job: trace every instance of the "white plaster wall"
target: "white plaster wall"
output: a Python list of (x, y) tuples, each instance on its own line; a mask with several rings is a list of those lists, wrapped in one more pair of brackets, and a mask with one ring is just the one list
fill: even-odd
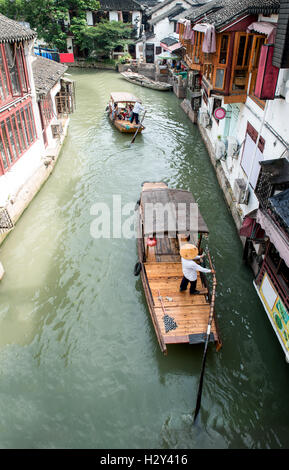
[(40, 166), (43, 165), (43, 161), (41, 161), (41, 155), (43, 155), (43, 147), (41, 141), (38, 139), (18, 161), (7, 171), (4, 175), (0, 176), (0, 184), (1, 188), (0, 195), (0, 206), (5, 206), (10, 200), (14, 200), (18, 192)]
[(137, 36), (138, 38), (140, 34), (140, 30), (142, 19), (142, 15), (140, 11), (133, 11), (132, 14), (132, 23), (133, 25), (137, 24), (134, 22), (138, 19), (139, 21), (137, 23), (138, 28), (137, 31)]
[(174, 33), (174, 23), (170, 22), (168, 18), (166, 18), (154, 25), (154, 30), (155, 36), (154, 41), (156, 45), (159, 45), (160, 41), (171, 34)]
[(148, 44), (153, 44), (156, 46), (154, 47), (160, 46), (160, 43), (164, 38), (174, 34), (174, 23), (170, 22), (168, 18), (164, 18), (163, 20), (154, 25), (154, 32), (155, 36), (153, 38), (149, 38), (147, 41)]
[(28, 56), (27, 65), (28, 65), (27, 69), (28, 71), (30, 86), (31, 86), (32, 102), (33, 111), (35, 122), (37, 137), (40, 141), (41, 148), (41, 152), (43, 155), (45, 151), (45, 147), (42, 134), (41, 122), (40, 117), (38, 105), (36, 97), (36, 94), (34, 82), (32, 70), (32, 64), (36, 58), (35, 56), (29, 55)]
[(87, 25), (89, 26), (93, 26), (93, 16), (92, 11), (86, 11), (86, 17)]
[(53, 111), (54, 115), (49, 125), (46, 130), (47, 139), (48, 143), (47, 147), (51, 149), (57, 146), (57, 144), (58, 140), (54, 138), (53, 139), (51, 126), (57, 123), (58, 123), (56, 105), (55, 98), (56, 94), (60, 91), (61, 88), (60, 83), (59, 81), (52, 89), (50, 92), (51, 98), (53, 105)]
[(138, 42), (136, 45), (136, 59), (140, 59), (141, 56), (144, 56), (144, 43), (142, 42)]
[(118, 12), (116, 11), (110, 11), (109, 14), (109, 21), (118, 21)]
[[(37, 136), (40, 141), (41, 149), (42, 154), (45, 150), (44, 142), (43, 140), (42, 133), (40, 116), (36, 97), (36, 93), (33, 75), (32, 68), (32, 64), (36, 58), (32, 53), (34, 46), (34, 42), (30, 41), (29, 43), (25, 43), (24, 51), (26, 59), (29, 81), (31, 89), (32, 105), (34, 116)], [(35, 146), (33, 144), (32, 148)]]
[(67, 48), (68, 52), (72, 52), (73, 50), (73, 39), (70, 37), (68, 37), (66, 41), (67, 43)]

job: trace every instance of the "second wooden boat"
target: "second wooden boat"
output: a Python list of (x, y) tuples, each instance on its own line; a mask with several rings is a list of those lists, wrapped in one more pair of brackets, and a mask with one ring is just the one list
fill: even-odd
[[(138, 221), (137, 225), (138, 233), (138, 252), (139, 262), (135, 269), (139, 270), (148, 307), (162, 353), (167, 354), (167, 345), (172, 344), (188, 343), (193, 344), (204, 343), (210, 314), (214, 308), (214, 296), (211, 297), (209, 284), (206, 276), (198, 271), (197, 288), (200, 294), (190, 295), (189, 290), (180, 293), (180, 284), (183, 276), (181, 259), (179, 254), (182, 244), (187, 243), (189, 224), (187, 211), (190, 204), (195, 202), (191, 193), (187, 191), (169, 189), (165, 183), (144, 183), (138, 205)], [(175, 204), (176, 210), (179, 203), (187, 208), (185, 215), (178, 215), (175, 235), (168, 232), (168, 222), (158, 221), (155, 214), (153, 219), (155, 224), (153, 229), (146, 223), (154, 204), (165, 205), (169, 203)], [(200, 250), (203, 235), (208, 235), (208, 229), (200, 213), (198, 211), (198, 249)], [(216, 344), (218, 350), (221, 346), (221, 342), (217, 327), (215, 313), (214, 311), (210, 337), (210, 341)]]
[(144, 76), (137, 73), (131, 72), (122, 72), (121, 74), (125, 79), (131, 83), (148, 88), (160, 91), (168, 91), (172, 90), (172, 85), (167, 83), (152, 80)]

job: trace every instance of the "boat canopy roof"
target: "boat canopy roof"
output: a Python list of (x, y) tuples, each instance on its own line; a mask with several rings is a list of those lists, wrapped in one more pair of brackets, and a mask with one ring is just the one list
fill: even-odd
[(112, 100), (115, 102), (137, 102), (141, 103), (141, 101), (139, 98), (132, 94), (127, 92), (112, 92), (111, 95)]
[[(195, 200), (189, 191), (165, 188), (155, 188), (153, 189), (143, 190), (141, 194), (141, 202), (143, 218), (144, 236), (156, 234), (176, 232), (181, 233), (190, 233), (196, 231), (199, 233), (208, 234), (209, 232), (208, 228), (198, 208), (198, 226), (194, 227), (194, 212), (191, 211), (191, 204), (196, 204)], [(170, 203), (166, 217), (157, 217), (157, 210), (151, 205), (159, 204), (163, 207)], [(171, 220), (175, 220), (175, 230), (171, 230), (169, 219), (172, 216)], [(151, 221), (151, 213), (153, 209), (153, 216)], [(153, 231), (151, 226), (153, 222)]]

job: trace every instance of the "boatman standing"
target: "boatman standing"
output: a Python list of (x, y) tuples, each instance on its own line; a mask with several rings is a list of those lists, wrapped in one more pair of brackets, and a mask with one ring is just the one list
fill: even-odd
[(195, 245), (187, 243), (182, 246), (180, 250), (181, 259), (182, 263), (183, 277), (180, 287), (180, 291), (185, 291), (190, 281), (190, 294), (199, 294), (201, 291), (196, 290), (197, 280), (197, 271), (205, 273), (213, 273), (214, 275), (215, 271), (202, 267), (194, 261), (201, 259), (206, 255), (198, 255), (198, 249)]
[(144, 109), (139, 102), (136, 102), (132, 111), (132, 115), (130, 119), (130, 122), (133, 123), (135, 119), (136, 124), (139, 124), (139, 115), (140, 111), (144, 110)]

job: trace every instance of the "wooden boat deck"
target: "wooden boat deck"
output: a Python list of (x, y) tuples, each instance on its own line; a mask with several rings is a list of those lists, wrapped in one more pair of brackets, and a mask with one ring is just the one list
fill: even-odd
[[(157, 231), (155, 235), (156, 246), (149, 246), (148, 242), (149, 232), (145, 232), (143, 205), (147, 202), (165, 202), (172, 200), (188, 203), (194, 201), (192, 195), (185, 191), (171, 190), (169, 196), (164, 192), (169, 189), (164, 182), (144, 182), (139, 207), (139, 222), (138, 231), (139, 235), (138, 242), (138, 253), (142, 268), (140, 272), (146, 298), (151, 317), (162, 353), (167, 354), (167, 344), (173, 344), (184, 343), (197, 344), (205, 342), (210, 313), (214, 307), (214, 298), (211, 305), (211, 296), (207, 289), (208, 284), (206, 278), (198, 271), (197, 276), (197, 289), (201, 293), (191, 295), (188, 287), (186, 291), (180, 293), (180, 284), (183, 276), (180, 249), (183, 243), (187, 243), (187, 233), (178, 232), (176, 238), (169, 237), (167, 232), (165, 236), (160, 236)], [(211, 327), (210, 341), (215, 342), (218, 351), (222, 344), (217, 328), (216, 319), (214, 314)], [(208, 234), (208, 229), (199, 211), (198, 225), (200, 234)], [(170, 321), (174, 329), (166, 329), (165, 319)]]
[[(119, 119), (113, 120), (111, 118), (111, 120), (115, 126), (120, 132), (127, 133), (135, 133), (139, 126), (134, 123), (132, 123), (128, 120), (123, 120)], [(140, 133), (143, 131), (144, 127), (142, 124), (138, 132)]]
[[(208, 298), (208, 290), (203, 287), (199, 273), (198, 272), (197, 288), (201, 294), (190, 295), (189, 288), (184, 292), (180, 292), (180, 284), (182, 277), (182, 268), (181, 263), (166, 263), (150, 262), (144, 264), (145, 269), (152, 296), (156, 320), (163, 340), (165, 344), (182, 343), (200, 343), (206, 332), (210, 310), (210, 304)], [(166, 332), (164, 321), (165, 314), (170, 316), (177, 325), (176, 329)], [(219, 338), (215, 322), (213, 319), (211, 340), (219, 342)], [(162, 296), (162, 303), (158, 296)], [(164, 311), (162, 307), (163, 302)]]

